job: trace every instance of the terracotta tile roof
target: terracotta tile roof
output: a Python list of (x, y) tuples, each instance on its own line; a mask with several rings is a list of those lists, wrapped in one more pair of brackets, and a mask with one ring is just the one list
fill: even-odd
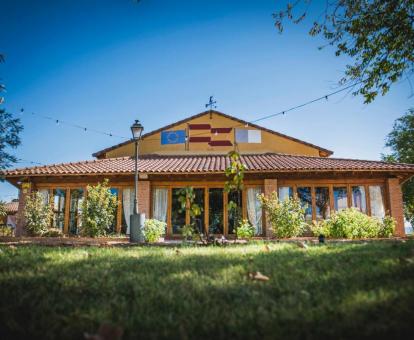
[(18, 201), (13, 201), (5, 204), (5, 209), (7, 213), (8, 214), (12, 214), (17, 213), (18, 209)]
[[(235, 121), (239, 123), (238, 127), (239, 126), (244, 126), (247, 124), (252, 127), (268, 132), (272, 134), (286, 138), (291, 140), (314, 148), (326, 153), (328, 155), (332, 155), (333, 151), (329, 150), (307, 142), (301, 140), (281, 133), (275, 131), (253, 123), (246, 121), (224, 113), (214, 110), (208, 110), (200, 113), (186, 118), (171, 124), (165, 126), (142, 135), (142, 140), (150, 136), (165, 130), (169, 129), (187, 122), (191, 120), (202, 116), (208, 114), (213, 113), (227, 118)], [(130, 140), (128, 140), (115, 145), (96, 152), (91, 156), (99, 157), (103, 155), (107, 152), (111, 151), (120, 147), (128, 144), (133, 142)]]
[[(390, 163), (374, 161), (318, 157), (302, 156), (272, 153), (263, 154), (248, 154), (242, 155), (242, 160), (247, 168), (247, 172), (290, 172), (313, 171), (369, 171), (414, 172), (414, 164)], [(225, 155), (145, 155), (139, 159), (139, 171), (143, 173), (222, 173), (229, 164), (229, 158)], [(2, 173), (6, 177), (53, 175), (122, 174), (129, 174), (134, 172), (134, 160), (129, 157), (122, 157), (78, 162), (74, 163), (66, 163), (7, 170)]]

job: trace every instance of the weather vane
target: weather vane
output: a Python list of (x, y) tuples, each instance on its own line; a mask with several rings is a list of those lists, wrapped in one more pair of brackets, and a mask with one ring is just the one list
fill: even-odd
[(211, 110), (215, 108), (217, 108), (216, 104), (217, 102), (218, 101), (214, 100), (213, 96), (210, 96), (209, 99), (209, 103), (205, 104), (206, 109), (208, 107), (210, 107), (210, 111)]

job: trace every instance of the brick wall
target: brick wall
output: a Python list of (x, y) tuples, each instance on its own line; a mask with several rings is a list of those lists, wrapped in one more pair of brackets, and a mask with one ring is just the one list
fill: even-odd
[(144, 180), (139, 180), (138, 185), (138, 205), (139, 213), (145, 213), (145, 216), (147, 219), (150, 218), (150, 181)]
[(25, 219), (24, 214), (26, 199), (26, 197), (30, 195), (33, 188), (31, 184), (32, 183), (22, 183), (21, 187), (19, 191), (19, 199), (18, 210), (16, 216), (16, 225), (15, 236), (23, 236), (26, 234), (25, 229), (26, 222)]
[[(277, 192), (277, 179), (265, 179), (264, 182), (264, 194), (267, 196), (271, 195), (272, 192)], [(273, 235), (272, 231), (270, 228), (270, 224), (266, 217), (265, 222), (265, 236), (270, 237), (274, 236)]]
[(404, 236), (405, 234), (404, 223), (403, 204), (401, 187), (397, 178), (388, 178), (387, 181), (387, 188), (389, 208), (389, 214), (396, 219), (396, 225), (395, 236)]

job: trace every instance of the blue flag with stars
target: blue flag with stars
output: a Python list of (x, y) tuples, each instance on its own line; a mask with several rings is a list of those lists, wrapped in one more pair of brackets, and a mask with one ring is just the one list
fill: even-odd
[(185, 144), (186, 140), (186, 131), (184, 130), (175, 130), (173, 131), (162, 131), (161, 134), (161, 145), (174, 144)]

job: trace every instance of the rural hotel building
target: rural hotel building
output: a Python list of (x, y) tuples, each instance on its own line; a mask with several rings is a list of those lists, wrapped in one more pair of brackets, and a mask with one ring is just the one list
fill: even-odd
[[(227, 153), (236, 148), (242, 156), (242, 161), (247, 167), (241, 203), (244, 218), (248, 218), (255, 227), (257, 236), (272, 236), (256, 198), (257, 194), (262, 192), (266, 194), (276, 191), (281, 198), (297, 193), (298, 197), (307, 204), (306, 217), (308, 221), (326, 218), (333, 212), (349, 207), (354, 207), (369, 215), (381, 217), (388, 213), (397, 220), (396, 235), (404, 235), (403, 207), (401, 185), (414, 174), (414, 164), (393, 164), (376, 161), (331, 158), (332, 151), (213, 110), (209, 110), (143, 135), (140, 143), (139, 174), (139, 210), (148, 217), (167, 222), (167, 237), (178, 236), (179, 228), (190, 221), (190, 216), (179, 209), (178, 192), (180, 187), (194, 186), (196, 202), (204, 208), (201, 218), (197, 222), (201, 228), (209, 229), (211, 233), (228, 236), (234, 233), (226, 205), (232, 197), (223, 190), (226, 178), (224, 172), (229, 163)], [(20, 189), (16, 234), (23, 234), (25, 197), (33, 190), (38, 190), (54, 207), (54, 226), (63, 230), (67, 234), (76, 234), (80, 222), (79, 213), (86, 186), (108, 179), (113, 192), (117, 195), (119, 204), (113, 229), (117, 232), (128, 232), (129, 217), (133, 210), (134, 145), (131, 140), (99, 151), (94, 154), (94, 160), (8, 170), (4, 172), (5, 179)]]

